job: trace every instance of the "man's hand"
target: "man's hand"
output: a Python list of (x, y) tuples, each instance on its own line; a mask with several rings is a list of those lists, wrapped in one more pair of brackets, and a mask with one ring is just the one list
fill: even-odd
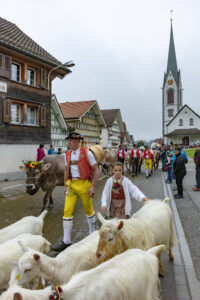
[(102, 206), (101, 208), (103, 213), (104, 212), (105, 212), (107, 208), (106, 206)]
[(145, 202), (151, 200), (147, 198), (142, 198), (142, 202)]
[(95, 187), (93, 186), (92, 185), (88, 191), (88, 196), (89, 198), (93, 196), (94, 196), (95, 192)]
[(64, 189), (64, 194), (66, 197), (67, 186), (65, 184)]

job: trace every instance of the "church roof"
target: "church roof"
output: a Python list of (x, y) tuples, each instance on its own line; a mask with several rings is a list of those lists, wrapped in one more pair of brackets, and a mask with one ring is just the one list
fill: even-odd
[(185, 104), (177, 113), (166, 126), (169, 126), (173, 121), (180, 113), (183, 109), (187, 107), (187, 108), (199, 118), (200, 118), (200, 116), (187, 105)]
[(176, 55), (175, 48), (173, 32), (173, 30), (172, 21), (171, 24), (170, 39), (168, 55), (167, 70), (164, 78), (164, 82), (166, 80), (167, 76), (169, 73), (171, 71), (176, 82), (178, 83), (180, 74), (179, 75), (180, 71), (179, 73), (178, 69)]
[(165, 135), (167, 137), (181, 135), (200, 135), (200, 130), (196, 128), (191, 128), (189, 129), (176, 129), (173, 131)]

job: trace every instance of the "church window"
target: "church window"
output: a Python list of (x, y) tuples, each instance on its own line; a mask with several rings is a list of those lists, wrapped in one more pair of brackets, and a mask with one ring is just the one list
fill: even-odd
[(183, 126), (183, 119), (179, 119), (179, 126)]
[(167, 104), (174, 104), (174, 90), (173, 89), (169, 89), (167, 92)]
[(173, 117), (173, 109), (168, 109), (168, 117)]
[(189, 123), (190, 126), (193, 126), (194, 125), (194, 121), (193, 118), (190, 118)]

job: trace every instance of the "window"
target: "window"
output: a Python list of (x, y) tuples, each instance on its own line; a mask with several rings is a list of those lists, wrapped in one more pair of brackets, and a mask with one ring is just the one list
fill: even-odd
[(37, 121), (36, 120), (36, 115), (37, 109), (36, 107), (28, 106), (27, 107), (27, 124), (36, 125)]
[(17, 124), (21, 123), (22, 117), (22, 106), (19, 104), (11, 104), (11, 123), (17, 123)]
[(179, 126), (183, 126), (183, 119), (179, 119)]
[(170, 89), (167, 91), (167, 104), (174, 104), (174, 90)]
[(194, 125), (194, 121), (193, 118), (190, 118), (189, 123), (190, 126), (193, 126)]
[(80, 129), (81, 128), (80, 124), (81, 126), (80, 122), (77, 122), (76, 124), (76, 128)]
[(35, 86), (35, 70), (31, 68), (27, 68), (27, 84), (30, 85)]
[(168, 117), (173, 117), (173, 109), (168, 109)]
[(86, 117), (93, 120), (95, 119), (95, 115), (91, 113), (86, 113)]
[(21, 81), (21, 68), (20, 64), (14, 63), (12, 63), (11, 72), (11, 79), (15, 81)]

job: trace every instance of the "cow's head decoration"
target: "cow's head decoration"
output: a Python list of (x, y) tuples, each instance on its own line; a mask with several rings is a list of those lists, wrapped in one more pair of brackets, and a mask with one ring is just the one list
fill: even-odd
[(38, 162), (32, 161), (27, 161), (22, 163), (24, 163), (24, 165), (23, 166), (19, 166), (19, 168), (23, 171), (25, 171), (27, 176), (26, 181), (26, 190), (29, 195), (33, 195), (39, 190), (41, 183), (42, 179), (51, 166), (51, 164), (49, 163)]

